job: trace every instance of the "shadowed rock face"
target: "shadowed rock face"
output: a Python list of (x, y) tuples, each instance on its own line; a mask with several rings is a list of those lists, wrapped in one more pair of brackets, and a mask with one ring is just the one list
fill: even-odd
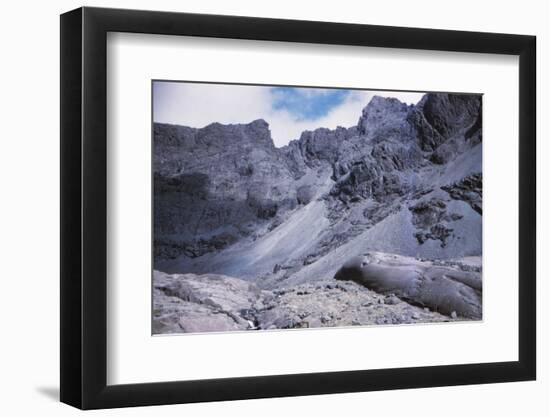
[(429, 261), (422, 261), (412, 258), (373, 252), (351, 259), (345, 263), (335, 276), (336, 280), (350, 280), (358, 283), (380, 294), (394, 294), (398, 297), (416, 305), (425, 306), (449, 316), (454, 314), (469, 319), (482, 319), (481, 278), (480, 272), (460, 269), (456, 264), (446, 265), (441, 263), (437, 265)]
[(297, 206), (296, 191), (291, 185), (295, 176), (285, 159), (273, 144), (267, 123), (261, 119), (246, 125), (229, 125), (213, 124), (201, 129), (196, 129), (160, 124), (154, 124), (154, 200), (155, 258), (172, 258), (182, 255), (193, 258), (208, 252), (219, 250), (255, 232), (257, 228), (268, 225), (279, 211), (287, 211)]
[(460, 200), (466, 202), (477, 212), (481, 215), (482, 213), (482, 178), (481, 174), (473, 174), (462, 179), (450, 185), (442, 186), (442, 189), (449, 193), (450, 197), (456, 200)]
[(463, 94), (426, 94), (409, 115), (409, 117), (416, 129), (421, 133), (418, 137), (420, 146), (423, 150), (430, 151), (436, 151), (441, 144), (457, 136), (462, 136), (468, 140), (477, 135), (481, 128), (481, 97)]

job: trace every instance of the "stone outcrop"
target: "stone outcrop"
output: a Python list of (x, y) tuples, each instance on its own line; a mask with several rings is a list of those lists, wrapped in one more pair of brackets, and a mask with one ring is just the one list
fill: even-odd
[(385, 324), (409, 324), (421, 322), (436, 322), (451, 321), (455, 319), (430, 310), (411, 305), (392, 295), (387, 296), (378, 294), (352, 282), (320, 281), (314, 284), (305, 284), (290, 288), (282, 288), (270, 291), (260, 290), (249, 282), (225, 276), (210, 274), (205, 275), (185, 274), (169, 275), (155, 271), (153, 281), (154, 293), (153, 334), (239, 331), (351, 326)]
[(481, 273), (474, 270), (464, 270), (454, 264), (437, 263), (391, 254), (372, 252), (351, 259), (345, 263), (335, 276), (336, 280), (350, 280), (358, 283), (380, 294), (394, 294), (401, 299), (415, 305), (420, 305), (449, 316), (456, 316), (478, 320), (482, 318), (482, 294)]
[(246, 318), (245, 311), (258, 305), (263, 297), (262, 291), (252, 283), (222, 275), (210, 274), (198, 276), (194, 274), (169, 275), (158, 271), (154, 271), (153, 278), (154, 301), (153, 312), (153, 333), (201, 332), (243, 330), (254, 328), (254, 323)]
[(412, 223), (417, 229), (415, 236), (421, 245), (429, 239), (439, 240), (444, 248), (447, 240), (452, 234), (453, 230), (452, 226), (453, 222), (462, 219), (463, 215), (456, 213), (448, 212), (446, 203), (440, 199), (432, 198), (431, 200), (425, 201), (421, 201), (409, 207), (409, 210), (413, 213)]
[(477, 213), (482, 214), (482, 173), (477, 173), (466, 177), (450, 185), (440, 187), (447, 192), (452, 199), (464, 201), (470, 205)]

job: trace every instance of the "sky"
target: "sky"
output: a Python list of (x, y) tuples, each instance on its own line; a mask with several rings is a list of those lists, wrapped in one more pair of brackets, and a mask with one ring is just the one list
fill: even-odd
[(304, 130), (313, 130), (320, 127), (333, 129), (338, 126), (349, 127), (356, 125), (363, 109), (373, 96), (394, 97), (408, 104), (416, 104), (424, 93), (338, 89), (290, 87), (254, 86), (230, 84), (218, 84), (154, 81), (153, 86), (153, 118), (155, 122), (175, 124), (199, 128), (215, 122), (224, 124), (247, 123), (257, 119), (263, 119), (269, 124), (272, 137), (276, 146), (281, 147), (294, 139), (298, 139)]

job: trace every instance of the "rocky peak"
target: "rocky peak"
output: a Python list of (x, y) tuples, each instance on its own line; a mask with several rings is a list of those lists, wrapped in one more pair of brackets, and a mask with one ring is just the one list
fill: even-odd
[(173, 146), (177, 147), (181, 146), (188, 147), (194, 145), (194, 140), (197, 130), (197, 129), (185, 126), (160, 123), (154, 123), (153, 132), (155, 139), (159, 146), (165, 147)]
[(481, 95), (462, 94), (427, 93), (409, 114), (409, 122), (416, 127), (420, 147), (426, 151), (434, 151), (443, 143), (458, 136), (469, 138), (473, 136), (479, 139), (481, 128)]
[(390, 126), (401, 125), (407, 116), (408, 106), (395, 98), (386, 98), (378, 96), (374, 96), (365, 108), (363, 109), (362, 114), (358, 122), (358, 128), (360, 133), (369, 136), (369, 135), (386, 126)]
[(326, 128), (319, 128), (312, 131), (305, 131), (301, 134), (300, 139), (291, 143), (290, 148), (298, 148), (307, 165), (320, 161), (333, 162), (337, 156), (340, 145), (352, 135), (354, 131), (339, 126), (333, 130)]
[(244, 125), (244, 130), (247, 136), (253, 140), (262, 143), (274, 148), (274, 143), (271, 136), (271, 132), (269, 128), (269, 124), (263, 119), (258, 119), (253, 121), (248, 124)]
[(476, 121), (480, 112), (481, 106), (481, 96), (468, 94), (426, 94), (418, 105), (422, 110), (429, 123), (443, 136), (451, 136), (454, 132), (467, 126), (472, 126)]
[(249, 144), (258, 145), (262, 145), (269, 148), (274, 148), (274, 145), (268, 123), (264, 119), (259, 119), (246, 124), (230, 124), (212, 123), (197, 131), (199, 141), (206, 145), (214, 146), (219, 145), (226, 146), (228, 142), (237, 147), (245, 146)]

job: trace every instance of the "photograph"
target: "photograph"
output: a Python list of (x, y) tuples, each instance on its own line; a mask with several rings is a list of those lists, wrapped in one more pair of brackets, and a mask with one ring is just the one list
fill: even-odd
[(153, 209), (152, 334), (167, 334), (478, 321), (482, 320), (482, 94), (404, 91), (152, 80), (152, 118)]
[(2, 200), (3, 308), (0, 416), (78, 417), (87, 409), (92, 417), (182, 417), (338, 417), (342, 414), (418, 417), (549, 416), (550, 362), (543, 357), (550, 347), (550, 303), (543, 299), (549, 291), (550, 262), (550, 185), (550, 122), (540, 109), (550, 109), (550, 82), (540, 82), (550, 70), (550, 26), (543, 1), (527, 0), (496, 8), (489, 2), (466, 0), (446, 7), (436, 0), (369, 2), (346, 0), (335, 2), (227, 0), (102, 0), (50, 2), (31, 0), (3, 4), (2, 37), (3, 121)]

